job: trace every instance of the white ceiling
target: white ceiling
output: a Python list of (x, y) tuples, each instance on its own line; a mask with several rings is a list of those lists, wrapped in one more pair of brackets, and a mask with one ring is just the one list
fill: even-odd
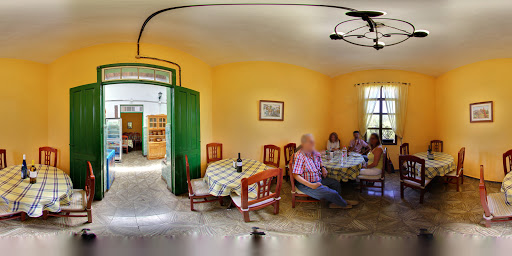
[[(371, 48), (359, 47), (340, 41), (330, 41), (329, 35), (336, 24), (348, 18), (342, 10), (307, 7), (207, 7), (185, 9), (168, 12), (158, 16), (151, 21), (146, 29), (142, 42), (160, 44), (175, 48), (196, 56), (212, 66), (241, 61), (273, 61), (299, 65), (332, 76), (359, 70), (374, 69), (396, 69), (413, 71), (436, 76), (459, 66), (487, 59), (512, 57), (512, 20), (509, 16), (512, 11), (512, 0), (350, 0), (344, 1), (336, 0), (296, 1), (274, 0), (283, 3), (317, 3), (344, 6), (360, 10), (381, 10), (388, 13), (385, 17), (403, 19), (413, 23), (417, 29), (427, 29), (432, 33), (426, 38), (413, 38), (401, 44), (378, 51)], [(186, 4), (245, 2), (269, 2), (253, 0), (225, 1), (169, 0), (0, 0), (0, 57), (23, 59), (48, 63), (67, 53), (81, 48), (104, 43), (123, 42), (136, 42), (140, 26), (147, 16), (160, 9)]]

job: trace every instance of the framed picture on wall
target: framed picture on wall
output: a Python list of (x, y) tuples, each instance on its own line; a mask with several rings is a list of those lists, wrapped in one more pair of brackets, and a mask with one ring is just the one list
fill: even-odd
[(474, 103), (470, 104), (470, 121), (471, 123), (480, 122), (493, 122), (494, 113), (493, 112), (493, 101), (488, 101), (486, 102), (482, 102)]
[(127, 128), (129, 129), (133, 129), (133, 123), (131, 122), (127, 122)]
[(283, 121), (284, 119), (284, 102), (280, 101), (260, 100), (259, 105), (259, 120), (279, 121)]

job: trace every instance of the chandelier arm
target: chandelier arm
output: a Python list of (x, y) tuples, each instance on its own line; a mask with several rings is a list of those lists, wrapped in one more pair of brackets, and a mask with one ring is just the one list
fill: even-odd
[[(391, 26), (384, 24), (383, 25), (383, 26), (398, 30), (408, 34), (412, 34), (408, 32), (408, 31), (394, 27), (395, 26)], [(414, 25), (413, 27), (411, 23), (410, 25), (412, 26), (413, 30), (414, 33)]]
[(399, 44), (411, 38), (410, 36), (408, 37), (406, 37), (406, 38), (402, 40), (391, 44), (387, 44), (386, 47), (387, 47)]
[[(355, 29), (349, 31), (343, 34), (347, 34), (347, 35), (355, 31), (366, 27), (366, 25), (359, 27)], [(335, 33), (338, 33), (336, 28), (338, 27), (336, 25), (335, 29)]]
[(383, 36), (390, 35), (388, 36), (397, 35), (412, 36), (412, 34), (408, 33), (407, 33), (385, 33), (387, 34), (383, 34)]

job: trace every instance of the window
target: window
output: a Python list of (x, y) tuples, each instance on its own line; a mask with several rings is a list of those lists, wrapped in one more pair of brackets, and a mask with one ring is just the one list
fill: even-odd
[(369, 101), (377, 101), (375, 105), (366, 134), (367, 138), (373, 133), (378, 133), (384, 145), (397, 145), (397, 137), (392, 129), (391, 122), (390, 118), (395, 118), (394, 113), (394, 108), (395, 98), (385, 98), (384, 96), (382, 86), (376, 98), (370, 98)]
[(126, 66), (122, 67), (118, 67), (110, 68), (103, 69), (103, 81), (122, 80), (147, 80), (160, 82), (165, 83), (172, 84), (171, 80), (172, 76), (171, 72), (169, 71), (148, 67), (137, 67)]

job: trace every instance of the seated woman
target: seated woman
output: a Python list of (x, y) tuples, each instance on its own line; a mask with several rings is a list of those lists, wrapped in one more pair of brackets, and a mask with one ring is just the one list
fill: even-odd
[(335, 151), (340, 149), (340, 141), (338, 137), (337, 133), (333, 132), (329, 135), (329, 139), (327, 142), (327, 147), (326, 147), (328, 151)]
[(360, 175), (367, 175), (369, 176), (380, 175), (382, 171), (383, 163), (383, 149), (381, 145), (380, 139), (378, 134), (374, 133), (370, 135), (370, 138), (369, 142), (371, 149), (371, 150), (368, 154), (368, 162), (360, 172)]

